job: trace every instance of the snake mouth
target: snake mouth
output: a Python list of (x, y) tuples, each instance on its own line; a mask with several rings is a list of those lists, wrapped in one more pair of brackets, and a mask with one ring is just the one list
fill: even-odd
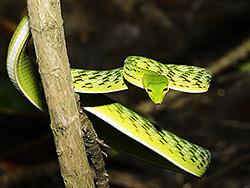
[(153, 102), (157, 105), (161, 105), (162, 104), (162, 100), (161, 102)]
[(151, 98), (151, 100), (152, 100), (154, 104), (158, 105), (162, 104), (163, 100), (162, 98), (156, 99)]

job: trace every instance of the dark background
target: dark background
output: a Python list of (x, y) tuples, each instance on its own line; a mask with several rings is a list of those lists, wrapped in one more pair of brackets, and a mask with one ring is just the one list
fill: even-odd
[[(210, 149), (212, 156), (211, 164), (205, 176), (201, 179), (172, 172), (135, 159), (123, 154), (109, 151), (109, 156), (106, 161), (112, 187), (132, 188), (199, 187), (207, 187), (250, 188), (250, 61), (250, 1), (217, 0), (157, 0), (153, 1), (133, 0), (65, 0), (61, 3), (69, 57), (72, 67), (95, 69), (108, 69), (123, 66), (123, 60), (129, 55), (140, 55), (152, 58), (164, 63), (196, 65), (209, 68), (213, 65), (214, 74), (209, 91), (204, 94), (186, 94), (173, 91), (169, 92), (163, 105), (159, 106), (153, 105), (143, 90), (135, 88), (128, 91), (116, 93), (108, 96), (155, 120), (163, 128), (204, 147)], [(49, 119), (34, 107), (14, 89), (7, 76), (5, 64), (8, 44), (17, 24), (26, 12), (26, 1), (0, 0), (0, 167), (0, 187), (63, 187), (63, 183), (59, 173), (52, 136), (49, 126)], [(219, 66), (223, 59), (225, 67)]]

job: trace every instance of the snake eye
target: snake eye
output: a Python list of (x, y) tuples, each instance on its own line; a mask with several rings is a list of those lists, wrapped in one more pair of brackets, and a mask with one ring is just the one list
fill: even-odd
[(153, 91), (149, 88), (147, 88), (148, 93), (149, 92), (151, 92)]
[(162, 90), (166, 92), (170, 89), (168, 87), (167, 87)]

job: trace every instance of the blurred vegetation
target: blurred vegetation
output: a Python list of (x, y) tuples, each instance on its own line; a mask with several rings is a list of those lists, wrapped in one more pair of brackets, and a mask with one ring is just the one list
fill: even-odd
[[(219, 1), (211, 0), (187, 0), (183, 1), (157, 0), (153, 1), (145, 0), (105, 0), (63, 0), (62, 3), (66, 37), (70, 61), (73, 67), (77, 67), (93, 69), (107, 69), (122, 66), (124, 58), (130, 55), (140, 55), (152, 58), (164, 63), (184, 64), (197, 65), (210, 68), (215, 72), (209, 92), (202, 94), (186, 94), (178, 92), (170, 91), (164, 104), (160, 106), (156, 106), (151, 103), (143, 90), (137, 88), (124, 92), (107, 95), (125, 104), (154, 120), (162, 127), (180, 136), (209, 149), (212, 154), (212, 163), (205, 176), (200, 179), (190, 176), (175, 173), (132, 158), (124, 154), (113, 153), (106, 160), (112, 187), (134, 188), (197, 187), (211, 187), (246, 188), (250, 187), (250, 144), (249, 140), (250, 132), (250, 41), (250, 1), (244, 0), (240, 1), (224, 0)], [(26, 1), (0, 0), (0, 126), (0, 187), (63, 187), (63, 183), (59, 175), (52, 135), (50, 131), (48, 117), (37, 110), (19, 93), (15, 89), (8, 79), (5, 66), (7, 49), (12, 34), (18, 22), (26, 12)]]

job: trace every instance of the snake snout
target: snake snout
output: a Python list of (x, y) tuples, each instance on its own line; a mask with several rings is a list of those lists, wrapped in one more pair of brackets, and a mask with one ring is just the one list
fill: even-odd
[(151, 98), (151, 99), (154, 103), (154, 104), (158, 105), (162, 104), (163, 100), (163, 98)]

